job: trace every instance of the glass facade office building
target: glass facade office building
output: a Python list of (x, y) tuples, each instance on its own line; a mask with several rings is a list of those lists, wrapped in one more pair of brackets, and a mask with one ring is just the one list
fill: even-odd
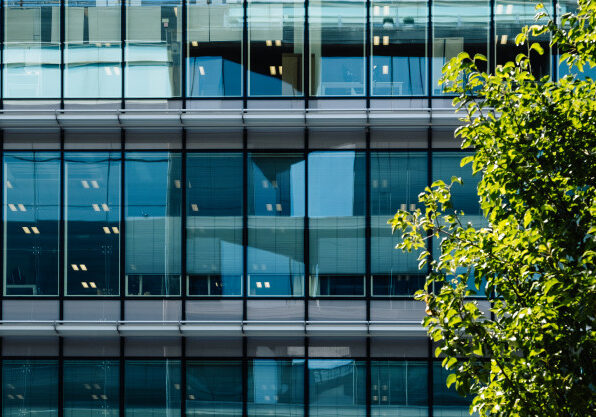
[[(475, 192), (478, 179), (458, 164), (464, 155), (452, 133), (459, 123), (437, 81), (443, 64), (461, 51), (486, 54), (489, 69), (516, 56), (515, 34), (531, 20), (535, 5), (529, 1), (375, 0), (96, 0), (1, 1), (0, 6), (0, 115), (2, 210), (0, 407), (4, 416), (77, 417), (209, 417), (465, 416), (470, 401), (445, 387), (447, 373), (433, 357), (434, 348), (420, 324), (425, 307), (412, 296), (425, 283), (415, 255), (393, 250), (396, 240), (386, 222), (397, 209), (419, 209), (418, 194), (434, 180), (462, 176), (465, 186), (455, 189), (453, 202), (476, 225), (483, 222)], [(540, 75), (565, 73), (543, 39), (545, 56), (535, 58), (534, 70)], [(557, 16), (574, 7), (572, 2), (560, 1), (549, 6)], [(476, 302), (489, 309), (479, 292)]]

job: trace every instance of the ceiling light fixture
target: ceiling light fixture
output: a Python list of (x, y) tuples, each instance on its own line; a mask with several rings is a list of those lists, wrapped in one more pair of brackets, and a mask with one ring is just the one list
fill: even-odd
[(31, 234), (31, 232), (29, 228), (25, 226), (23, 226), (22, 229), (23, 230), (25, 234)]
[(18, 206), (19, 210), (23, 212), (26, 212), (27, 210), (25, 206), (21, 203), (19, 203)]
[(33, 226), (32, 225), (31, 230), (32, 230), (34, 234), (40, 234), (40, 232), (38, 228), (39, 227)]
[(103, 230), (105, 234), (111, 234), (111, 232), (109, 228), (110, 227), (104, 226), (103, 226)]
[(18, 211), (17, 210), (16, 206), (12, 203), (9, 203), (8, 206), (10, 210), (14, 212), (14, 211)]
[(100, 188), (99, 187), (99, 185), (97, 181), (96, 180), (92, 180), (91, 182), (91, 186), (96, 189)]
[(114, 226), (112, 226), (112, 230), (114, 234), (119, 234), (119, 230), (118, 227)]
[(87, 282), (81, 282), (82, 287), (85, 288), (89, 288), (89, 286), (88, 286)]
[(87, 180), (81, 180), (81, 185), (82, 183), (83, 188), (87, 189), (90, 188), (89, 184)]
[(72, 269), (75, 271), (79, 271), (79, 267), (75, 264), (71, 264)]
[(101, 211), (100, 210), (99, 205), (95, 203), (93, 203), (92, 206), (93, 210), (97, 212)]

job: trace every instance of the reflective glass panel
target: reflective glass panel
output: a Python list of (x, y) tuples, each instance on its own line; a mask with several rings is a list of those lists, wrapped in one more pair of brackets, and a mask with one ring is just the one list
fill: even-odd
[(309, 4), (309, 23), (310, 65), (311, 71), (310, 90), (312, 96), (361, 96), (365, 94), (365, 68), (366, 2), (359, 0), (311, 0)]
[[(440, 362), (433, 362), (433, 416), (442, 417), (466, 417), (471, 415), (469, 409), (472, 401), (472, 397), (465, 397), (458, 394), (454, 389), (455, 383), (448, 389), (446, 383), (446, 379), (451, 372), (442, 367)], [(479, 416), (475, 412), (472, 416)]]
[(126, 267), (126, 295), (180, 295), (181, 251), (181, 155), (173, 153), (139, 153), (126, 153), (125, 165)]
[(67, 295), (119, 295), (119, 279), (120, 203), (120, 178), (121, 162), (119, 153), (65, 153), (65, 274)]
[(4, 153), (4, 160), (4, 278), (4, 295), (58, 295), (58, 262), (60, 206), (60, 155), (56, 153)]
[(382, 0), (372, 1), (371, 20), (372, 63), (371, 74), (372, 85), (371, 90), (371, 95), (384, 96), (426, 95), (427, 73), (426, 51), (428, 16), (428, 5), (426, 1), (416, 0)]
[[(495, 0), (495, 37), (496, 59), (497, 65), (502, 65), (509, 61), (515, 61), (515, 57), (520, 53), (528, 54), (526, 45), (518, 47), (515, 44), (515, 38), (521, 31), (524, 26), (535, 24), (534, 17), (537, 11), (535, 10), (536, 3), (529, 0)], [(531, 43), (538, 42), (544, 50), (544, 55), (539, 55), (535, 50), (530, 54), (531, 58), (532, 72), (539, 77), (550, 74), (550, 67), (551, 59), (549, 42), (550, 38), (548, 34), (544, 34), (538, 37), (532, 37)], [(552, 14), (552, 4), (544, 2), (545, 9)]]
[(56, 0), (4, 0), (4, 10), (3, 93), (4, 98), (56, 98), (60, 96), (60, 2)]
[(303, 295), (304, 269), (304, 259), (303, 252), (304, 238), (305, 187), (304, 156), (300, 154), (249, 154), (248, 223), (248, 263), (249, 295), (270, 296), (290, 295), (299, 296)]
[(253, 96), (301, 96), (303, 92), (303, 48), (304, 26), (304, 0), (287, 1), (249, 0), (248, 7), (249, 49), (249, 94)]
[(97, 98), (121, 96), (121, 32), (120, 1), (114, 0), (66, 0), (67, 4), (65, 10), (65, 70), (64, 74), (65, 86), (64, 97), (77, 98), (88, 97)]
[(399, 417), (428, 417), (428, 366), (426, 362), (422, 361), (371, 361), (371, 416), (376, 417), (392, 416)]
[(242, 362), (238, 360), (228, 360), (226, 361), (187, 361), (187, 387), (186, 416), (215, 417), (242, 417)]
[(291, 360), (280, 360), (264, 359), (262, 360), (254, 360), (249, 364), (248, 381), (248, 396), (247, 405), (249, 417), (273, 416), (278, 417), (304, 417), (304, 360), (297, 359)]
[(362, 417), (366, 416), (366, 370), (364, 361), (357, 361), (350, 359), (312, 359), (308, 361), (309, 375), (309, 416), (314, 417), (326, 417), (347, 416)]
[(364, 295), (365, 255), (365, 227), (366, 195), (365, 155), (361, 152), (345, 152), (312, 152), (308, 158), (308, 184), (309, 188), (308, 207), (310, 235), (310, 294), (314, 296), (331, 296), (336, 295), (351, 296)]
[(2, 417), (21, 417), (25, 416), (46, 417), (58, 417), (58, 360), (3, 360), (2, 365)]
[(171, 0), (126, 0), (126, 21), (127, 19), (125, 50), (126, 71), (125, 82), (125, 96), (134, 98), (149, 97), (177, 97), (181, 95), (181, 5), (181, 1)]
[(187, 226), (187, 252), (188, 290), (190, 295), (215, 296), (237, 296), (242, 294), (243, 252), (242, 241), (243, 162), (241, 153), (219, 154), (215, 153), (187, 154)]
[(100, 361), (96, 360), (65, 360), (64, 365), (64, 417), (80, 417), (84, 416), (97, 417), (119, 417), (119, 361), (115, 360)]
[(370, 186), (371, 196), (371, 256), (372, 294), (384, 296), (401, 295), (413, 295), (418, 289), (422, 289), (425, 279), (425, 272), (418, 270), (418, 252), (407, 253), (394, 249), (400, 238), (393, 234), (390, 225), (386, 223), (395, 213), (399, 209), (412, 211), (422, 207), (418, 202), (418, 194), (423, 191), (427, 183), (427, 152), (408, 152), (398, 153), (372, 152), (370, 157), (371, 163), (371, 182)]
[(187, 92), (190, 97), (223, 96), (238, 96), (242, 94), (242, 45), (243, 23), (243, 6), (241, 0), (190, 0), (187, 4), (188, 24), (187, 47)]
[(452, 58), (464, 51), (473, 56), (478, 53), (488, 58), (488, 47), (490, 12), (489, 0), (435, 0), (433, 4), (432, 18), (433, 22), (433, 28), (432, 93), (434, 95), (442, 94), (443, 87), (438, 84), (442, 71), (443, 66)]
[(125, 385), (124, 389), (125, 407), (124, 417), (175, 417), (180, 416), (180, 407), (181, 403), (180, 388), (181, 381), (180, 372), (180, 360), (130, 360), (125, 362)]

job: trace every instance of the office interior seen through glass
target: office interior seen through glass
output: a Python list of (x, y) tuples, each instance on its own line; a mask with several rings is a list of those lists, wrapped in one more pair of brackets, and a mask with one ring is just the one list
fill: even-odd
[[(519, 51), (513, 42), (522, 26), (533, 23), (534, 3), (529, 0), (437, 0), (433, 1), (411, 0), (189, 0), (106, 0), (3, 0), (1, 5), (4, 18), (2, 37), (2, 99), (76, 99), (266, 97), (414, 97), (442, 95), (441, 88), (437, 84), (443, 64), (460, 52), (481, 53), (489, 58), (489, 67), (511, 60)], [(546, 53), (535, 59), (534, 70), (541, 75), (557, 72), (545, 37), (539, 39)], [(576, 6), (572, 0), (545, 5), (560, 15)]]

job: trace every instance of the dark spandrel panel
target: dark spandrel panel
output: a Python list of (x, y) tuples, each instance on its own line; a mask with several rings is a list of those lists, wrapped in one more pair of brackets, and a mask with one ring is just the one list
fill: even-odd
[(120, 354), (120, 338), (116, 337), (90, 337), (84, 336), (82, 337), (65, 337), (63, 340), (63, 352), (64, 356), (73, 357), (118, 357)]
[(104, 321), (115, 321), (120, 320), (120, 304), (119, 300), (65, 300), (63, 303), (63, 312), (64, 320), (81, 320)]
[(4, 180), (4, 249), (5, 253), (4, 274), (4, 294), (15, 296), (43, 296), (58, 295), (58, 253), (60, 234), (59, 226), (60, 212), (60, 155), (56, 153), (4, 153)]
[(189, 295), (226, 296), (237, 296), (242, 294), (242, 228), (243, 164), (242, 155), (238, 153), (222, 154), (187, 154), (187, 209), (187, 263)]
[(375, 417), (388, 416), (428, 416), (428, 363), (421, 361), (372, 361), (371, 366), (371, 415)]
[(311, 295), (364, 295), (365, 251), (365, 210), (366, 206), (365, 165), (365, 154), (358, 152), (316, 152), (309, 154), (308, 165), (309, 196), (308, 208), (310, 231), (310, 251)]
[(125, 339), (125, 356), (130, 357), (140, 357), (171, 358), (178, 357), (182, 354), (181, 345), (181, 338), (173, 337), (142, 336), (144, 337), (130, 337)]
[(319, 299), (317, 300), (310, 300), (308, 308), (309, 314), (309, 320), (336, 321), (361, 321), (366, 320), (366, 302), (363, 300), (335, 300)]
[(156, 98), (179, 97), (181, 93), (181, 70), (182, 8), (181, 1), (169, 0), (142, 2), (127, 0), (126, 5), (125, 76), (125, 97), (130, 98)]
[(395, 149), (428, 148), (428, 129), (421, 127), (419, 128), (402, 128), (398, 129), (392, 128), (370, 128), (370, 144), (371, 148), (390, 148)]
[(117, 417), (119, 413), (119, 361), (115, 360), (66, 360), (63, 365), (64, 379), (63, 385), (64, 395), (64, 417), (72, 417), (83, 415), (110, 417)]
[(64, 59), (65, 63), (64, 76), (64, 96), (71, 98), (112, 98), (121, 97), (122, 92), (121, 87), (122, 80), (121, 67), (121, 32), (120, 28), (121, 18), (120, 14), (121, 10), (120, 4), (113, 2), (99, 2), (72, 0), (66, 0), (65, 15), (65, 44)]
[(2, 320), (29, 321), (34, 321), (55, 320), (59, 320), (59, 310), (60, 308), (58, 300), (42, 300), (38, 299), (32, 300), (13, 300), (5, 299), (2, 303)]
[(428, 338), (424, 336), (414, 338), (412, 337), (386, 337), (372, 337), (370, 344), (370, 354), (372, 358), (425, 358), (428, 353)]
[(309, 337), (308, 354), (310, 358), (349, 358), (366, 356), (366, 337)]
[(125, 310), (124, 320), (137, 321), (179, 321), (182, 317), (182, 306), (180, 300), (157, 300), (145, 299), (141, 300), (137, 299), (132, 300), (130, 299), (125, 301), (124, 312)]
[(121, 197), (120, 192), (121, 180), (120, 176), (121, 164), (120, 153), (65, 153), (65, 201), (64, 216), (66, 225), (65, 244), (65, 259), (66, 295), (119, 295), (120, 237), (120, 211)]
[(193, 300), (191, 301), (186, 301), (186, 320), (194, 321), (223, 320), (238, 321), (242, 320), (243, 312), (243, 300)]
[(303, 155), (285, 154), (249, 154), (248, 191), (248, 265), (249, 295), (270, 296), (299, 296), (303, 295), (304, 277), (304, 259), (303, 248), (305, 200), (305, 163)]
[(314, 0), (309, 3), (309, 19), (310, 61), (310, 91), (312, 96), (360, 96), (365, 95), (365, 47), (366, 25), (366, 2), (362, 1), (322, 0)]
[(249, 337), (247, 340), (247, 353), (249, 357), (265, 357), (269, 358), (274, 357), (304, 357), (305, 353), (304, 337), (286, 337), (282, 338), (268, 337)]
[(3, 360), (2, 365), (2, 415), (6, 417), (14, 417), (25, 415), (49, 417), (58, 417), (58, 360)]
[(2, 355), (6, 357), (24, 357), (22, 356), (31, 357), (57, 357), (59, 354), (59, 344), (58, 337), (42, 337), (27, 336), (23, 337), (2, 337)]
[(180, 154), (168, 153), (127, 153), (125, 158), (126, 234), (126, 295), (149, 296), (180, 295), (181, 251), (182, 175), (181, 169), (182, 163)]
[(427, 44), (428, 4), (424, 1), (372, 1), (370, 22), (372, 35), (372, 41), (371, 96), (403, 96), (422, 95), (426, 94), (427, 74)]
[(127, 360), (125, 364), (125, 385), (124, 389), (125, 407), (125, 417), (138, 417), (142, 416), (163, 417), (173, 417), (180, 416), (181, 399), (180, 394), (181, 383), (180, 370), (180, 361), (176, 360)]
[(236, 96), (242, 95), (242, 46), (243, 24), (243, 7), (242, 2), (233, 2), (222, 0), (209, 1), (205, 0), (187, 2), (187, 19), (188, 25), (187, 44), (183, 47), (187, 48), (187, 93), (189, 97), (213, 97)]
[(250, 68), (248, 86), (249, 96), (303, 96), (303, 68), (304, 4), (304, 0), (285, 1), (251, 0), (248, 3), (249, 66)]
[[(520, 53), (527, 54), (527, 46), (515, 46), (515, 39), (525, 25), (530, 26), (535, 23), (534, 16), (536, 13), (536, 4), (528, 0), (520, 0), (512, 1), (496, 0), (494, 5), (495, 33), (496, 65), (503, 65), (509, 61), (515, 61), (516, 56)], [(540, 77), (551, 74), (551, 57), (550, 38), (548, 34), (544, 34), (537, 37), (532, 37), (532, 42), (538, 42), (545, 52), (541, 55), (534, 53), (530, 54), (532, 68), (532, 72), (535, 76)], [(548, 1), (544, 3), (544, 11), (553, 14), (553, 3)]]
[(247, 300), (247, 320), (291, 320), (300, 321), (304, 319), (304, 300)]
[(280, 417), (302, 417), (304, 413), (304, 359), (281, 360), (259, 359), (250, 362), (248, 372), (248, 397), (247, 401), (248, 417), (260, 417), (266, 415)]
[(199, 337), (188, 337), (186, 340), (186, 352), (188, 356), (199, 357), (215, 357), (219, 358), (224, 357), (242, 357), (242, 337), (215, 337), (211, 338)]
[(210, 416), (242, 417), (242, 362), (238, 360), (216, 361), (202, 360), (200, 361), (188, 361), (186, 372), (187, 395), (186, 402), (186, 413), (190, 416)]
[(490, 0), (465, 0), (461, 1), (451, 0), (438, 0), (433, 3), (432, 15), (433, 19), (433, 47), (432, 70), (432, 82), (431, 95), (443, 95), (443, 86), (439, 85), (439, 80), (442, 74), (442, 68), (451, 58), (455, 57), (461, 52), (467, 52), (471, 57), (478, 53), (488, 58), (489, 24), (490, 18)]
[(2, 93), (4, 98), (59, 98), (61, 86), (60, 63), (61, 58), (60, 43), (60, 2), (56, 0), (29, 0), (25, 2), (16, 0), (4, 0), (4, 20), (3, 24), (4, 38), (3, 61), (3, 84)]
[(366, 416), (366, 368), (364, 362), (351, 359), (313, 359), (308, 361), (309, 387), (309, 416), (314, 417), (329, 417), (339, 415), (361, 417)]

